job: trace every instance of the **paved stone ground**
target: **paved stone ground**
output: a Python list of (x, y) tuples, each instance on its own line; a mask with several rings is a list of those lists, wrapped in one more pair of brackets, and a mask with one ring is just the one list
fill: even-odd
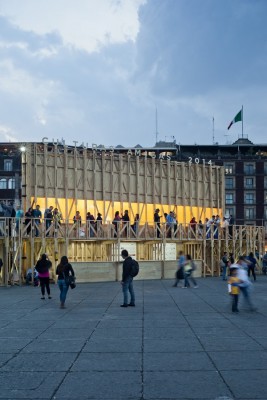
[(69, 291), (65, 310), (59, 309), (58, 291), (57, 286), (52, 285), (52, 300), (40, 300), (40, 288), (24, 287), (0, 288), (0, 399), (58, 399), (137, 400), (200, 399), (204, 400), (255, 399), (267, 400), (267, 276), (260, 276), (254, 286), (253, 299), (259, 311), (253, 313), (246, 310), (241, 297), (240, 314), (232, 314), (226, 284), (217, 278), (198, 279), (199, 289), (172, 288), (172, 281), (135, 281), (136, 307), (120, 308), (122, 297), (120, 283), (104, 283), (78, 284), (75, 290)]

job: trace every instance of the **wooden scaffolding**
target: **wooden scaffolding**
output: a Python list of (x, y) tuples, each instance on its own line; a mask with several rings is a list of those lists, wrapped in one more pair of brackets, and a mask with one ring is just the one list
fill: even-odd
[[(72, 262), (87, 262), (89, 269), (91, 263), (118, 262), (120, 257), (119, 251), (122, 245), (135, 248), (135, 257), (140, 261), (159, 261), (163, 263), (177, 258), (179, 250), (189, 253), (200, 262), (203, 276), (215, 276), (219, 274), (219, 260), (223, 250), (233, 253), (235, 257), (240, 254), (246, 254), (251, 251), (262, 254), (264, 241), (264, 229), (260, 227), (233, 227), (232, 235), (218, 227), (217, 231), (206, 229), (205, 219), (217, 214), (222, 218), (224, 214), (224, 168), (209, 164), (185, 162), (172, 161), (167, 149), (106, 149), (74, 147), (50, 143), (27, 143), (22, 154), (22, 206), (25, 211), (31, 206), (35, 208), (38, 203), (42, 212), (42, 224), (37, 226), (33, 218), (29, 234), (22, 218), (19, 222), (19, 228), (10, 231), (9, 222), (3, 218), (0, 227), (0, 256), (5, 264), (1, 274), (3, 283), (9, 282), (13, 270), (18, 271), (19, 279), (22, 279), (27, 269), (34, 266), (40, 255), (45, 252), (49, 254), (53, 262), (53, 269), (62, 255), (67, 255)], [(122, 214), (125, 210), (129, 211), (130, 220), (139, 215), (138, 232), (134, 232), (130, 223), (121, 226), (118, 234), (114, 236), (114, 226), (112, 222), (116, 211)], [(62, 224), (56, 226), (53, 220), (48, 232), (45, 228), (44, 211), (50, 206), (57, 207), (62, 216)], [(167, 232), (164, 215), (172, 210), (176, 215), (177, 223), (171, 234)], [(103, 221), (99, 229), (91, 226), (86, 217), (88, 211), (94, 215), (98, 213), (102, 214)], [(191, 229), (189, 222), (193, 216), (204, 223), (201, 236), (198, 224), (195, 231)], [(156, 207), (160, 210), (161, 219), (159, 236), (153, 218)], [(73, 223), (73, 216), (78, 209), (83, 220), (78, 229)], [(40, 235), (35, 237), (37, 229)], [(15, 220), (10, 223), (15, 226)]]

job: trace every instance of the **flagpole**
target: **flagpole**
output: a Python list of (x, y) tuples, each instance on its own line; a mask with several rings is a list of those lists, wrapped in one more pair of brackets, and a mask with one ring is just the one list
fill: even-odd
[(244, 138), (243, 131), (244, 115), (243, 114), (243, 104), (242, 107), (242, 140)]
[(215, 144), (214, 131), (214, 118), (213, 116), (212, 123), (212, 131), (213, 135), (212, 140), (213, 138), (213, 144)]

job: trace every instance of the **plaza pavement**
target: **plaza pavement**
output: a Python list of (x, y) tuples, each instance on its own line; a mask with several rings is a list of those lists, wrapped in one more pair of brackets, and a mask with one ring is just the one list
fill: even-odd
[(253, 299), (259, 311), (253, 313), (246, 310), (241, 297), (240, 314), (232, 314), (226, 283), (216, 278), (198, 279), (199, 289), (173, 288), (170, 280), (135, 281), (136, 307), (121, 308), (122, 295), (120, 284), (116, 282), (80, 284), (68, 294), (66, 309), (59, 309), (58, 290), (56, 285), (52, 285), (52, 300), (40, 300), (40, 288), (26, 286), (0, 287), (0, 399), (58, 399), (137, 400), (202, 399), (206, 400), (251, 399), (267, 400), (267, 276), (260, 276), (254, 286)]

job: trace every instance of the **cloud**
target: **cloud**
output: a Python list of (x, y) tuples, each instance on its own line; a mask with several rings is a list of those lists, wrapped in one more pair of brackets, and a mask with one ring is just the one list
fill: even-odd
[(181, 143), (212, 142), (212, 118), (215, 117), (215, 141), (223, 142), (241, 133), (241, 124), (236, 124), (227, 132), (229, 122), (244, 104), (245, 130), (254, 142), (264, 136), (267, 122), (266, 76), (267, 66), (266, 49), (267, 43), (265, 39), (267, 31), (265, 20), (267, 5), (265, 1), (235, 0), (226, 0), (222, 3), (211, 0), (120, 0), (79, 0), (79, 7), (71, 0), (23, 0), (9, 0), (0, 2), (0, 77), (0, 122), (2, 126), (12, 127), (9, 134), (35, 141), (45, 136), (52, 138), (63, 138), (70, 142), (75, 139), (87, 143), (133, 146), (138, 143), (144, 146), (154, 145), (156, 136), (155, 112), (157, 107), (159, 139), (173, 140)]
[(145, 4), (146, 0), (125, 0), (121, 1), (115, 0), (79, 0), (78, 3), (71, 0), (23, 0), (8, 0), (10, 1), (1, 3), (1, 15), (5, 16), (16, 26), (25, 31), (31, 31), (39, 35), (45, 35), (52, 32), (57, 32), (61, 37), (65, 45), (70, 45), (88, 52), (98, 51), (102, 46), (130, 41), (135, 41), (139, 30), (138, 10), (141, 5)]
[(14, 136), (15, 134), (12, 130), (12, 129), (13, 128), (1, 125), (0, 126), (0, 134), (3, 138), (3, 142), (17, 142), (19, 141), (18, 136)]
[(263, 39), (262, 32), (266, 32), (265, 23), (265, 17), (267, 10), (267, 2), (252, 2), (247, 0), (236, 2), (225, 0), (223, 6), (211, 0), (199, 1), (194, 0), (182, 1), (171, 0), (167, 1), (156, 0), (149, 3), (143, 13), (141, 11), (141, 28), (137, 44), (138, 54), (136, 75), (138, 79), (148, 79), (151, 83), (151, 90), (157, 95), (162, 96), (176, 97), (183, 93), (190, 95), (202, 94), (207, 93), (215, 87), (222, 88), (226, 85), (238, 88), (242, 88), (246, 79), (248, 83), (259, 84), (266, 75), (267, 62), (262, 52), (267, 50), (267, 42)]

